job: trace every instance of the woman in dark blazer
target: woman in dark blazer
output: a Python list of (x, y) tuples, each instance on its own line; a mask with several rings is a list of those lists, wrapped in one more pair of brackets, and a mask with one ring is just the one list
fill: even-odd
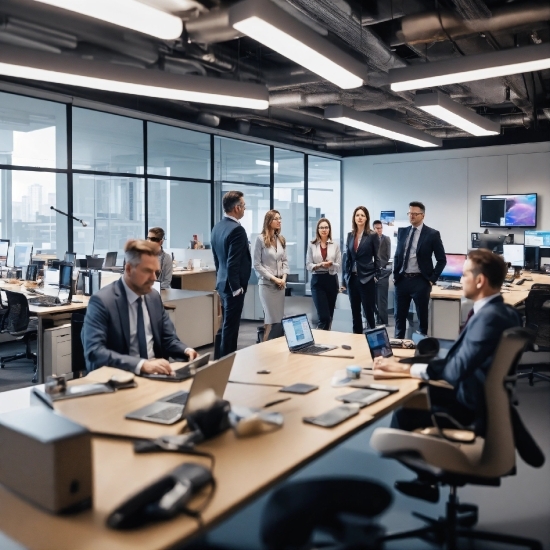
[(343, 276), (348, 292), (352, 312), (353, 324), (353, 332), (357, 334), (363, 333), (361, 304), (363, 307), (369, 328), (375, 328), (375, 314), (376, 292), (375, 282), (380, 272), (380, 266), (378, 254), (378, 239), (376, 233), (370, 229), (370, 215), (368, 209), (363, 206), (359, 206), (353, 211), (352, 222), (352, 231), (348, 234), (346, 244), (346, 259), (343, 272)]

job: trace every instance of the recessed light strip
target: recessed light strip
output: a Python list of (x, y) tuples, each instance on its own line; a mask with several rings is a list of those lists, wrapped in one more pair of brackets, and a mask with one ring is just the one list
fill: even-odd
[(359, 112), (340, 105), (333, 105), (326, 108), (324, 114), (325, 118), (329, 119), (342, 124), (391, 139), (404, 142), (421, 147), (439, 147), (443, 145), (441, 140), (423, 132), (410, 127), (404, 124), (398, 123), (371, 113)]
[(439, 92), (421, 94), (416, 96), (415, 101), (415, 105), (426, 112), (459, 128), (476, 136), (496, 135), (500, 133), (500, 124), (494, 122), (453, 101), (447, 96)]
[(356, 88), (362, 86), (367, 77), (366, 66), (362, 63), (338, 48), (333, 44), (270, 2), (263, 0), (245, 0), (229, 8), (229, 20), (233, 28), (257, 41), (343, 89)]
[(266, 87), (262, 85), (196, 76), (181, 76), (160, 71), (146, 70), (109, 64), (35, 51), (3, 46), (0, 50), (0, 75), (50, 82), (142, 96), (260, 110), (268, 109), (268, 92)]
[(537, 71), (550, 68), (550, 44), (544, 44), (504, 50), (473, 56), (463, 57), (389, 70), (389, 79), (392, 91), (403, 91), (429, 87), (433, 87), (498, 77), (521, 73)]
[(181, 36), (183, 29), (183, 24), (180, 18), (135, 0), (34, 0), (39, 2), (78, 13), (87, 16), (153, 36), (165, 40), (175, 40)]

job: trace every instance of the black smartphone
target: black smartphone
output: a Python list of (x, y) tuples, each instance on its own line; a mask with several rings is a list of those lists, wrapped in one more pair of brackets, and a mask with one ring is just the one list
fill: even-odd
[(346, 404), (334, 408), (315, 417), (304, 417), (302, 422), (308, 423), (327, 428), (335, 426), (341, 423), (347, 419), (358, 414), (360, 407), (356, 404)]

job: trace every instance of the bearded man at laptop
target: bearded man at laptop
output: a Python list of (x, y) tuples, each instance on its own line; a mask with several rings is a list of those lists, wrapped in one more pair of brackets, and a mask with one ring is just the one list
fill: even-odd
[(87, 310), (82, 331), (82, 339), (87, 369), (89, 371), (105, 366), (116, 367), (139, 374), (171, 374), (172, 370), (168, 358), (192, 360), (198, 356), (197, 352), (180, 341), (173, 325), (164, 309), (160, 294), (152, 291), (160, 268), (158, 244), (142, 240), (129, 240), (125, 246), (125, 270), (121, 279), (105, 287), (91, 297)]

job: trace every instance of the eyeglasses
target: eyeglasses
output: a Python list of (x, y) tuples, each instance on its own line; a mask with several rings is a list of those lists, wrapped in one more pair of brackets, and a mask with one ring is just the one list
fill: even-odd
[(319, 226), (319, 228), (317, 229), (322, 230), (327, 230), (331, 229), (327, 226)]
[(246, 204), (244, 202), (243, 203), (239, 203), (236, 205), (244, 209), (246, 208)]
[(147, 239), (149, 241), (157, 243), (160, 243), (162, 239), (157, 237), (152, 237), (148, 236)]
[(421, 212), (408, 212), (407, 215), (414, 217), (421, 215), (423, 215), (423, 213)]

